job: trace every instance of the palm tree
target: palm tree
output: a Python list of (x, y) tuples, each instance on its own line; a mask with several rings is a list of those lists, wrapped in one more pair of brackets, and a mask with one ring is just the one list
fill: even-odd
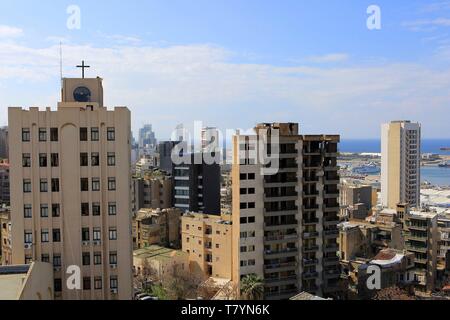
[(249, 300), (262, 300), (264, 296), (264, 288), (263, 279), (255, 274), (251, 274), (244, 277), (241, 281), (241, 294), (244, 299)]

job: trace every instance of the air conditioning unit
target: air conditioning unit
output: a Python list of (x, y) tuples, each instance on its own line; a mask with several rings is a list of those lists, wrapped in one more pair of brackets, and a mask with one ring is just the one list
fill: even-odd
[(61, 267), (55, 267), (53, 268), (55, 272), (57, 272), (61, 271)]
[(97, 245), (101, 245), (101, 241), (94, 241), (94, 245), (99, 246)]
[(90, 244), (90, 242), (88, 241), (83, 241), (82, 244), (84, 246), (89, 246)]
[(117, 264), (112, 264), (109, 266), (113, 269), (117, 269)]
[(118, 289), (114, 288), (116, 289), (111, 289), (111, 293), (113, 294), (117, 294), (118, 293)]
[(32, 248), (32, 244), (30, 243), (25, 243), (24, 246), (25, 249), (31, 249)]

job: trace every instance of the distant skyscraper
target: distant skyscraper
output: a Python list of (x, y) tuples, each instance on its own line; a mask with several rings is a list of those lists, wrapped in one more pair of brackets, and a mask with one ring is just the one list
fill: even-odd
[(215, 152), (220, 151), (219, 130), (215, 127), (206, 127), (202, 129), (201, 134), (201, 146), (202, 152)]
[(0, 159), (5, 159), (9, 158), (8, 151), (8, 127), (2, 127), (4, 128), (0, 128)]
[(144, 125), (144, 127), (139, 130), (139, 139), (138, 143), (139, 147), (139, 156), (141, 157), (145, 155), (153, 155), (156, 150), (157, 145), (157, 141), (154, 133), (151, 124), (146, 124), (148, 125)]
[[(132, 267), (130, 145), (131, 126), (129, 108), (119, 106), (109, 111), (103, 104), (102, 78), (63, 78), (62, 102), (58, 103), (58, 111), (17, 108), (9, 108), (10, 151), (12, 243), (13, 249), (12, 264), (28, 264), (32, 261), (53, 262), (54, 278), (54, 287), (50, 289), (57, 299), (125, 300), (132, 298)], [(71, 274), (66, 271), (72, 266), (78, 266), (81, 270), (81, 289), (74, 290), (66, 285)]]
[(412, 123), (409, 121), (392, 121), (394, 122), (382, 125), (382, 171), (381, 175), (382, 205), (389, 208), (395, 209), (398, 203), (408, 203), (412, 207), (420, 207), (420, 187), (421, 183), (420, 174), (421, 144), (421, 125), (418, 123)]

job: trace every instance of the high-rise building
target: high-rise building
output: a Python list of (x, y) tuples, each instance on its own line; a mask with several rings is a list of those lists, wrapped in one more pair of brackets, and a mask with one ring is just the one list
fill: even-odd
[(1, 127), (0, 130), (0, 159), (8, 159), (9, 157), (8, 152), (9, 154), (8, 135), (8, 127)]
[[(32, 261), (52, 262), (54, 271), (54, 295), (58, 299), (132, 299), (132, 267), (130, 141), (131, 125), (129, 108), (119, 106), (109, 111), (103, 104), (103, 93), (102, 78), (92, 78), (63, 78), (62, 99), (56, 111), (32, 108), (28, 110), (20, 108), (9, 108), (9, 118), (11, 178), (11, 205), (13, 264), (28, 264)], [(67, 279), (73, 274), (68, 272), (75, 266), (81, 269), (81, 289), (68, 288)]]
[(4, 205), (9, 206), (10, 202), (10, 167), (9, 163), (4, 160), (0, 160), (0, 207)]
[(201, 148), (202, 152), (220, 152), (219, 130), (215, 127), (206, 127), (202, 129), (201, 134)]
[(221, 201), (220, 188), (221, 179), (220, 166), (218, 163), (207, 164), (201, 154), (192, 154), (185, 155), (182, 163), (178, 164), (173, 164), (173, 184), (174, 188), (173, 192), (174, 202), (174, 206), (186, 212), (193, 212), (206, 213), (212, 215), (220, 215), (221, 211), (220, 199)]
[(382, 125), (382, 161), (381, 184), (382, 205), (389, 208), (395, 209), (398, 203), (407, 203), (412, 207), (420, 207), (420, 187), (421, 183), (420, 174), (421, 146), (421, 125), (418, 123), (413, 123), (409, 121), (392, 121), (394, 122)]
[(166, 172), (171, 175), (173, 170), (172, 159), (172, 151), (174, 147), (178, 142), (172, 141), (163, 141), (158, 144), (158, 167), (162, 170)]
[[(242, 135), (238, 134), (233, 137), (233, 166), (232, 170), (233, 216), (233, 279), (237, 284), (245, 275), (256, 274), (264, 279), (265, 299), (287, 299), (303, 291), (320, 295), (328, 295), (338, 290), (338, 280), (340, 276), (337, 239), (339, 233), (337, 227), (339, 220), (339, 179), (337, 161), (339, 135), (300, 135), (298, 124), (289, 123), (257, 124), (254, 135)], [(251, 159), (251, 153), (261, 154), (262, 150), (253, 144), (259, 140), (272, 150), (268, 153), (279, 157), (278, 169), (274, 172), (260, 171), (268, 165)], [(267, 143), (258, 133), (262, 130), (268, 138), (278, 132), (279, 141)]]
[(138, 143), (139, 149), (139, 157), (141, 157), (145, 155), (150, 155), (152, 156), (156, 150), (157, 145), (157, 141), (151, 124), (147, 124), (142, 127), (139, 131), (139, 139)]

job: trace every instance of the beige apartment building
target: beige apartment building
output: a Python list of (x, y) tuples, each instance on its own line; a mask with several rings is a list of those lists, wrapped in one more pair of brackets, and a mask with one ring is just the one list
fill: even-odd
[(420, 208), (420, 187), (421, 183), (420, 174), (421, 148), (421, 125), (418, 123), (413, 123), (409, 121), (392, 121), (394, 122), (382, 125), (382, 157), (381, 188), (382, 206), (395, 209), (398, 203), (407, 203), (412, 207)]
[(133, 213), (135, 214), (142, 208), (162, 209), (171, 208), (173, 200), (172, 195), (173, 182), (171, 177), (160, 171), (151, 171), (142, 176), (136, 176), (132, 178), (132, 205)]
[(177, 208), (171, 208), (169, 209), (143, 209), (139, 210), (136, 216), (133, 220), (133, 245), (134, 249), (139, 249), (148, 247), (152, 245), (160, 245), (174, 248), (178, 248), (180, 245), (180, 222), (182, 211)]
[(18, 265), (0, 266), (0, 300), (52, 300), (54, 299), (53, 284), (53, 269), (51, 264), (38, 262), (34, 262), (28, 265)]
[[(233, 210), (233, 279), (237, 284), (245, 275), (256, 274), (264, 279), (266, 299), (288, 299), (303, 291), (322, 296), (330, 295), (338, 290), (338, 281), (340, 276), (337, 239), (339, 234), (337, 227), (339, 220), (339, 179), (337, 162), (339, 135), (299, 135), (299, 124), (289, 123), (258, 124), (255, 129), (255, 134), (245, 135), (238, 134), (233, 137), (233, 161), (232, 176)], [(255, 161), (251, 154), (262, 152), (254, 144), (277, 135), (279, 139), (279, 147), (274, 143), (269, 143), (272, 155), (279, 156), (277, 173), (262, 171), (266, 166), (260, 161)], [(257, 132), (263, 133), (259, 138)]]
[[(56, 299), (132, 299), (132, 263), (130, 149), (131, 130), (129, 109), (125, 107), (119, 107), (109, 110), (103, 105), (103, 93), (102, 78), (92, 78), (65, 78), (62, 82), (62, 101), (58, 103), (57, 110), (33, 108), (27, 110), (15, 107), (9, 109), (9, 131), (11, 170), (11, 205), (13, 264), (28, 264), (33, 261), (53, 262), (54, 293)], [(78, 266), (81, 270), (81, 289), (69, 289), (66, 281), (70, 275), (65, 272), (72, 266)]]
[(233, 261), (231, 257), (232, 253), (232, 224), (230, 215), (223, 215), (220, 217), (213, 215), (210, 216), (196, 213), (186, 213), (182, 218), (182, 250), (189, 254), (190, 268), (191, 272), (196, 275), (203, 275), (204, 278), (212, 277), (217, 278), (228, 279), (232, 279), (232, 265)]
[(0, 209), (0, 239), (1, 243), (0, 246), (0, 254), (1, 258), (0, 263), (2, 265), (10, 265), (12, 262), (11, 232), (11, 228), (10, 209)]

